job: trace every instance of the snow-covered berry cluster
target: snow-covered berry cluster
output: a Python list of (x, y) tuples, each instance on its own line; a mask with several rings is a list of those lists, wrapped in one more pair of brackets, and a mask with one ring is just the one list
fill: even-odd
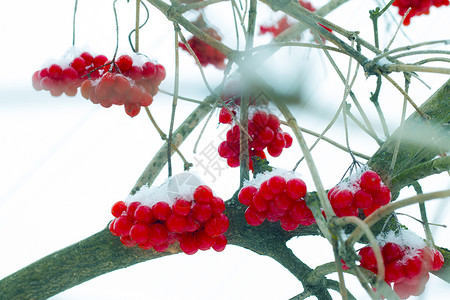
[[(429, 271), (437, 271), (443, 266), (444, 258), (442, 254), (439, 250), (430, 248), (418, 237), (411, 232), (403, 229), (399, 234), (389, 233), (388, 235), (377, 238), (379, 243), (382, 254), (385, 270), (385, 282), (389, 284), (393, 284), (393, 289), (401, 299), (406, 299), (412, 295), (417, 296), (422, 293), (429, 278)], [(360, 265), (376, 274), (378, 273), (376, 259), (373, 250), (369, 245), (359, 250), (359, 256), (361, 256)]]
[(43, 90), (49, 91), (52, 96), (59, 96), (64, 93), (68, 96), (75, 96), (79, 87), (86, 78), (86, 74), (90, 74), (91, 78), (99, 78), (104, 70), (98, 68), (102, 67), (108, 59), (103, 55), (93, 55), (86, 51), (79, 54), (75, 54), (80, 51), (72, 47), (66, 57), (57, 62), (51, 63), (47, 66), (35, 72), (32, 77), (32, 84), (34, 89), (38, 91)]
[[(216, 68), (224, 70), (226, 66), (225, 63), (226, 55), (221, 52), (217, 49), (211, 46), (195, 36), (192, 36), (187, 42), (197, 57), (201, 65), (205, 67), (209, 64), (213, 64)], [(203, 32), (204, 32), (215, 39), (221, 41), (222, 39), (218, 32), (212, 28), (206, 27), (202, 28)], [(186, 51), (189, 51), (186, 45), (180, 42), (179, 47)]]
[(360, 208), (362, 210), (365, 216), (368, 216), (374, 211), (380, 207), (389, 203), (391, 199), (391, 194), (389, 189), (381, 180), (380, 176), (375, 172), (371, 170), (361, 170), (360, 172), (356, 173), (329, 190), (328, 194), (328, 198), (335, 213), (338, 217), (349, 216), (358, 216)]
[(166, 76), (165, 68), (161, 65), (148, 60), (138, 55), (121, 55), (114, 63), (110, 62), (105, 66), (103, 75), (99, 78), (91, 77), (84, 81), (81, 86), (81, 92), (83, 97), (90, 100), (95, 104), (100, 104), (104, 107), (110, 107), (113, 105), (124, 105), (126, 113), (132, 117), (136, 116), (140, 111), (141, 106), (149, 106), (153, 101), (153, 97), (158, 91), (158, 87), (161, 82)]
[[(193, 192), (186, 193), (189, 189), (175, 195), (170, 189), (170, 183), (162, 186), (158, 189), (154, 190), (145, 189), (134, 197), (129, 197), (128, 201), (120, 201), (115, 203), (112, 208), (112, 213), (115, 218), (110, 224), (109, 228), (112, 234), (120, 237), (121, 242), (128, 247), (138, 246), (143, 249), (153, 249), (159, 252), (165, 252), (170, 245), (178, 241), (183, 252), (187, 254), (193, 254), (200, 250), (207, 250), (211, 248), (217, 251), (223, 251), (228, 241), (224, 234), (229, 226), (229, 219), (224, 215), (225, 205), (222, 199), (214, 195), (211, 189), (205, 185), (198, 185)], [(165, 192), (161, 200), (154, 198), (163, 195), (161, 191)], [(170, 197), (166, 196), (172, 193)], [(151, 195), (149, 200), (148, 195)]]
[[(267, 112), (265, 108), (257, 108), (249, 113), (248, 130), (249, 135), (252, 139), (248, 145), (250, 157), (255, 156), (262, 158), (266, 157), (264, 152), (265, 148), (272, 157), (280, 156), (284, 148), (289, 148), (292, 144), (293, 140), (289, 133), (283, 131), (280, 127), (280, 120), (276, 115)], [(218, 150), (220, 156), (227, 159), (227, 164), (231, 167), (238, 167), (240, 164), (239, 160), (240, 150), (240, 127), (232, 124), (232, 120), (230, 115), (226, 108), (222, 108), (219, 117), (219, 122), (234, 125), (232, 127), (226, 134), (226, 140), (219, 145)], [(237, 107), (233, 108), (237, 112)]]
[(307, 206), (304, 199), (307, 189), (305, 182), (297, 177), (294, 173), (281, 170), (277, 170), (263, 174), (258, 174), (254, 180), (247, 182), (248, 185), (242, 188), (239, 193), (238, 198), (240, 202), (248, 207), (245, 212), (245, 217), (248, 224), (253, 226), (257, 226), (263, 223), (265, 219), (271, 222), (275, 222), (280, 221), (281, 226), (284, 230), (289, 231), (295, 230), (299, 225), (308, 226), (315, 222), (312, 212)]
[(416, 0), (395, 0), (392, 5), (398, 7), (398, 11), (399, 15), (403, 16), (410, 7), (411, 10), (406, 17), (403, 23), (405, 25), (409, 25), (412, 17), (421, 15), (423, 14), (428, 15), (430, 11), (431, 6), (439, 7), (442, 6), (447, 6), (450, 4), (449, 0), (424, 0), (420, 1)]

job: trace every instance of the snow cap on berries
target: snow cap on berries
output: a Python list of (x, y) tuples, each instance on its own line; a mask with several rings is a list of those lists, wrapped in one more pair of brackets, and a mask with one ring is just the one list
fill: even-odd
[(202, 181), (195, 171), (186, 171), (173, 176), (167, 179), (164, 183), (159, 186), (148, 187), (147, 185), (143, 187), (133, 195), (128, 196), (125, 201), (128, 204), (134, 202), (139, 202), (144, 205), (152, 207), (155, 203), (163, 201), (172, 206), (176, 199), (181, 197), (186, 200), (191, 201), (193, 200), (192, 194), (197, 187), (203, 184)]

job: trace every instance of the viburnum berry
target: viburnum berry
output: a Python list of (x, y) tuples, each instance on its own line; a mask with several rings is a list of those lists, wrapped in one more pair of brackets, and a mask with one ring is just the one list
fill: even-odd
[(430, 11), (431, 6), (439, 7), (442, 6), (447, 6), (450, 4), (449, 0), (429, 0), (425, 1), (407, 0), (395, 0), (392, 5), (398, 7), (398, 12), (400, 16), (403, 16), (410, 7), (411, 9), (403, 22), (404, 25), (409, 25), (412, 17), (421, 15), (423, 14), (428, 15)]
[(367, 216), (380, 207), (389, 203), (391, 199), (391, 194), (389, 189), (381, 180), (380, 176), (375, 172), (371, 170), (363, 170), (358, 171), (358, 172), (329, 190), (328, 195), (329, 201), (337, 216), (358, 216), (360, 210), (362, 210), (365, 216)]
[[(421, 238), (416, 236), (407, 230), (402, 229), (397, 233), (387, 233), (377, 237), (380, 247), (385, 268), (385, 282), (393, 285), (394, 290), (401, 299), (406, 299), (412, 295), (417, 296), (422, 293), (429, 278), (429, 271), (436, 270), (432, 267), (433, 253), (442, 255), (439, 251), (433, 252), (436, 249), (431, 249), (427, 247)], [(377, 274), (377, 263), (371, 246), (365, 246), (359, 252), (361, 267), (365, 268)]]
[[(199, 250), (207, 250), (211, 248), (222, 251), (226, 244), (226, 238), (222, 235), (228, 230), (229, 221), (225, 213), (225, 202), (219, 197), (215, 196), (211, 189), (205, 185), (200, 185), (194, 188), (190, 185), (185, 186), (186, 176), (193, 176), (186, 172), (181, 175), (183, 180), (169, 178), (178, 184), (177, 193), (172, 190), (173, 184), (164, 184), (160, 187), (153, 189), (145, 188), (129, 198), (127, 202), (119, 201), (114, 204), (111, 211), (116, 218), (110, 223), (109, 228), (112, 234), (121, 238), (123, 244), (128, 247), (138, 246), (143, 249), (153, 249), (159, 252), (165, 252), (170, 245), (178, 241), (183, 251), (188, 254), (192, 254)], [(166, 194), (168, 198), (158, 201), (152, 197), (160, 197)]]
[(290, 178), (294, 175), (286, 171), (278, 170), (264, 174), (258, 174), (255, 180), (256, 186), (250, 185), (241, 189), (238, 196), (239, 201), (248, 207), (244, 214), (248, 224), (253, 226), (257, 226), (263, 223), (265, 219), (274, 222), (280, 221), (282, 228), (288, 231), (295, 230), (300, 225), (308, 226), (315, 223), (314, 216), (306, 204), (303, 198), (306, 194), (306, 184), (300, 178)]
[[(190, 47), (197, 57), (201, 65), (205, 67), (210, 64), (214, 65), (217, 69), (225, 69), (226, 65), (225, 64), (226, 55), (221, 52), (203, 41), (196, 36), (192, 36), (187, 42)], [(219, 41), (223, 40), (222, 39), (218, 32), (214, 29), (209, 27), (202, 27), (201, 30), (210, 36)], [(180, 42), (179, 47), (185, 51), (189, 52), (188, 47), (184, 44)]]
[[(287, 133), (282, 131), (280, 127), (280, 121), (276, 115), (267, 112), (265, 107), (260, 107), (249, 114), (248, 133), (252, 140), (248, 144), (249, 153), (250, 157), (256, 156), (264, 159), (266, 156), (263, 150), (267, 149), (268, 153), (274, 157), (278, 157), (282, 152), (284, 148), (289, 148), (292, 144), (292, 137)], [(227, 111), (222, 108), (219, 117), (219, 122), (232, 125), (231, 129), (226, 134), (226, 140), (219, 145), (218, 150), (219, 156), (227, 159), (227, 164), (231, 167), (236, 167), (240, 165), (239, 159), (240, 151), (240, 129), (238, 125), (233, 125), (231, 117)], [(234, 114), (239, 108), (236, 107), (232, 109)], [(252, 171), (252, 161), (250, 160), (250, 168)]]
[(113, 216), (117, 218), (121, 216), (123, 212), (127, 210), (127, 205), (122, 201), (117, 201), (113, 206), (111, 210)]

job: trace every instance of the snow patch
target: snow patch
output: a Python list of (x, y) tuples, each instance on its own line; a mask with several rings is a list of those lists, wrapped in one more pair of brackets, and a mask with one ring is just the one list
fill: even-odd
[(253, 186), (257, 188), (259, 188), (263, 182), (275, 176), (280, 176), (286, 179), (286, 181), (287, 181), (294, 178), (301, 178), (300, 174), (296, 173), (297, 172), (281, 169), (274, 169), (274, 170), (270, 172), (266, 172), (257, 174), (256, 178), (252, 179), (253, 180), (244, 181), (243, 187), (249, 186)]
[(144, 186), (133, 195), (129, 195), (124, 201), (127, 205), (133, 202), (139, 202), (143, 205), (151, 207), (158, 202), (167, 202), (171, 207), (178, 198), (182, 198), (188, 201), (193, 201), (193, 193), (198, 186), (204, 184), (197, 173), (194, 171), (190, 171), (177, 174), (167, 179), (164, 183), (159, 186), (154, 187)]

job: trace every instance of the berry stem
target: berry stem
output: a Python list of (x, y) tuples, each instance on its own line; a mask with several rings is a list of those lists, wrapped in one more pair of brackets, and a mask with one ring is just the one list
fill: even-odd
[[(167, 142), (167, 136), (160, 128), (157, 124), (150, 111), (148, 107), (144, 107), (145, 110), (150, 120), (155, 128), (159, 134), (161, 138), (161, 139)], [(173, 143), (171, 143), (172, 147), (178, 154), (182, 160), (184, 164), (184, 169), (185, 171), (189, 170), (192, 166), (192, 163), (189, 163), (184, 156), (180, 151), (177, 146)]]
[[(139, 52), (139, 31), (140, 27), (139, 24), (140, 12), (140, 8), (141, 0), (136, 0), (136, 13), (135, 32), (135, 43), (134, 52)], [(147, 22), (147, 21), (148, 20), (144, 21)]]
[[(168, 138), (168, 144), (172, 146), (173, 129), (176, 109), (178, 100), (179, 82), (179, 59), (178, 34), (180, 29), (178, 25), (174, 22), (175, 44), (175, 73), (174, 92), (172, 104), (172, 108)], [(169, 146), (167, 150), (168, 168), (168, 177), (172, 177), (172, 166), (171, 162), (172, 150)]]
[(77, 10), (78, 0), (75, 0), (74, 10), (73, 17), (73, 28), (72, 32), (73, 36), (72, 42), (72, 46), (75, 46), (76, 27), (76, 16)]
[(113, 10), (115, 19), (116, 33), (116, 45), (113, 57), (111, 60), (113, 62), (111, 65), (110, 69), (111, 71), (115, 64), (114, 62), (118, 51), (119, 41), (119, 28), (117, 12), (116, 8), (116, 4), (117, 0), (114, 0), (113, 5)]

